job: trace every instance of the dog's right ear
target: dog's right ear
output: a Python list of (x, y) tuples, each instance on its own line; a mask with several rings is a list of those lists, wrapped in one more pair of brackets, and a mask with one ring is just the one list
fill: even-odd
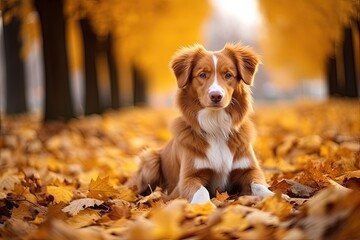
[(203, 51), (205, 50), (204, 47), (199, 44), (190, 47), (186, 47), (181, 49), (177, 52), (174, 55), (171, 61), (170, 60), (170, 65), (177, 79), (177, 83), (179, 88), (184, 88), (190, 82), (191, 78), (191, 74), (193, 67), (198, 55)]

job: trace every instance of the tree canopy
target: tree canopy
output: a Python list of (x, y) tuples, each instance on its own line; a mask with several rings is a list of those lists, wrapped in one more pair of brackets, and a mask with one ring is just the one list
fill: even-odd
[(353, 20), (357, 17), (360, 9), (359, 1), (355, 0), (330, 0), (325, 2), (321, 0), (289, 1), (284, 0), (259, 0), (260, 9), (263, 15), (263, 32), (261, 42), (264, 55), (263, 57), (267, 65), (279, 71), (281, 70), (282, 75), (277, 75), (277, 81), (284, 85), (293, 83), (295, 81), (301, 79), (318, 78), (324, 75), (326, 58), (335, 51), (335, 47), (341, 43), (344, 26), (349, 26)]

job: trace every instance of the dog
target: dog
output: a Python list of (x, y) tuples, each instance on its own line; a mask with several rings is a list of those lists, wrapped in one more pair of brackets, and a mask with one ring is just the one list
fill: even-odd
[(139, 194), (146, 195), (158, 186), (167, 192), (171, 198), (179, 197), (188, 199), (192, 203), (201, 204), (210, 201), (210, 197), (214, 196), (216, 192), (226, 191), (231, 194), (266, 196), (275, 194), (269, 190), (263, 173), (256, 158), (252, 145), (255, 135), (255, 129), (249, 115), (252, 111), (252, 100), (250, 88), (253, 82), (260, 61), (257, 55), (248, 47), (237, 44), (227, 43), (221, 51), (208, 51), (202, 45), (198, 44), (180, 49), (173, 57), (170, 64), (176, 78), (178, 87), (177, 102), (181, 115), (175, 119), (171, 127), (173, 137), (163, 148), (155, 150), (147, 150), (140, 155), (141, 162), (138, 172), (128, 181), (127, 186), (135, 186)]

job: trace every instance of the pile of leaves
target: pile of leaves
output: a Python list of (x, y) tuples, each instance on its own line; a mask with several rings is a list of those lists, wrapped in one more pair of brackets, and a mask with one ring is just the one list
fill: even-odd
[[(225, 192), (217, 193), (211, 204), (192, 205), (183, 199), (169, 200), (168, 196), (156, 188), (149, 196), (139, 196), (123, 184), (136, 171), (139, 161), (136, 154), (149, 147), (159, 147), (171, 138), (168, 128), (169, 123), (178, 113), (172, 110), (129, 109), (73, 120), (65, 124), (54, 122), (43, 125), (36, 114), (12, 117), (3, 116), (1, 124), (0, 156), (0, 238), (8, 239), (200, 239), (359, 239), (360, 198), (360, 105), (358, 101), (333, 101), (322, 103), (281, 104), (265, 106), (256, 106), (254, 118), (258, 131), (255, 151), (264, 170), (270, 187), (277, 195), (264, 198), (253, 196), (230, 196)], [(287, 194), (291, 199), (281, 198), (282, 193)]]

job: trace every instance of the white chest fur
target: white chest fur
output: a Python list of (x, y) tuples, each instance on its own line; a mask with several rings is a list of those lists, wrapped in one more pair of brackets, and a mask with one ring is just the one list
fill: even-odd
[(231, 132), (231, 119), (229, 115), (223, 110), (214, 110), (202, 109), (198, 114), (198, 120), (202, 130), (206, 132), (206, 139), (209, 144), (209, 146), (206, 153), (207, 159), (196, 159), (194, 164), (196, 169), (210, 169), (214, 170), (215, 174), (211, 180), (210, 186), (212, 193), (217, 188), (224, 189), (227, 183), (228, 175), (232, 168), (233, 160), (233, 155), (230, 150), (227, 143), (229, 135)]

